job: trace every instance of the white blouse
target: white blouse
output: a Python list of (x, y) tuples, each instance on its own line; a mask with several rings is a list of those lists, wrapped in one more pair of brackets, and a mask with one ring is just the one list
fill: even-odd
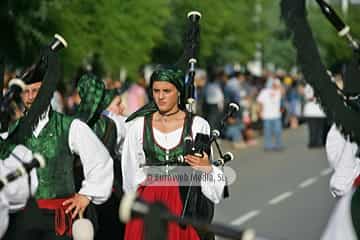
[(330, 191), (334, 197), (341, 196), (349, 192), (352, 187), (354, 180), (359, 176), (360, 172), (360, 165), (359, 158), (356, 157), (358, 147), (356, 143), (352, 143), (349, 139), (345, 139), (338, 129), (333, 125), (330, 130), (327, 136), (326, 145), (326, 151), (328, 160), (330, 165), (334, 170), (334, 172), (330, 180)]
[(68, 144), (71, 151), (79, 156), (83, 167), (84, 175), (84, 179), (79, 193), (88, 196), (94, 204), (100, 204), (106, 201), (110, 197), (112, 189), (114, 176), (113, 169), (113, 161), (108, 151), (92, 130), (82, 121), (75, 119), (71, 124), (69, 134)]
[[(125, 138), (122, 154), (122, 156), (123, 189), (125, 193), (130, 192), (135, 192), (139, 184), (141, 184), (146, 178), (146, 174), (140, 165), (145, 163), (145, 154), (143, 150), (143, 139), (144, 117), (139, 117), (128, 123), (127, 134)], [(203, 194), (214, 203), (219, 203), (222, 197), (225, 182), (219, 179), (224, 179), (222, 170), (217, 167), (212, 166), (211, 178), (215, 181), (210, 181), (201, 179), (201, 189)], [(155, 141), (161, 146), (166, 149), (170, 149), (176, 146), (180, 141), (182, 133), (182, 128), (180, 128), (168, 133), (164, 133), (156, 129), (153, 129)], [(210, 134), (210, 127), (206, 120), (197, 116), (193, 119), (192, 130), (193, 136), (196, 136), (197, 133)]]

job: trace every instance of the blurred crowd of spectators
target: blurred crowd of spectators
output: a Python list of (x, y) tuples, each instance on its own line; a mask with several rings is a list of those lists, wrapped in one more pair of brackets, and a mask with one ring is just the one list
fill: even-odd
[[(224, 115), (230, 102), (234, 102), (240, 106), (240, 110), (228, 119), (224, 128), (220, 130), (222, 138), (230, 140), (235, 148), (242, 148), (257, 144), (256, 137), (263, 134), (267, 136), (266, 127), (263, 132), (264, 125), (269, 124), (266, 120), (266, 106), (270, 105), (270, 115), (277, 111), (281, 112), (279, 116), (281, 128), (296, 128), (304, 121), (304, 107), (308, 101), (312, 101), (314, 99), (306, 96), (305, 84), (300, 73), (291, 74), (281, 70), (274, 71), (268, 70), (264, 70), (260, 76), (253, 74), (240, 65), (227, 65), (223, 67), (214, 67), (208, 70), (198, 69), (195, 76), (196, 94), (197, 103), (195, 112), (208, 120), (212, 128), (220, 129), (220, 121)], [(134, 81), (121, 81), (107, 76), (103, 80), (107, 89), (120, 89), (121, 95), (121, 115), (127, 116), (145, 104), (148, 100), (147, 85), (151, 74), (151, 70), (147, 71), (142, 71), (138, 78)], [(74, 114), (81, 100), (75, 88), (76, 83), (67, 85), (59, 85), (58, 90), (55, 94), (52, 103), (53, 108), (57, 111), (69, 114)], [(274, 88), (279, 92), (279, 109), (272, 109), (277, 105), (265, 104), (271, 100), (272, 96), (271, 91), (268, 93), (264, 90)], [(276, 139), (282, 134), (277, 127), (273, 127), (275, 137), (279, 150), (283, 147), (280, 139)], [(13, 78), (15, 74), (7, 72), (6, 79)]]
[[(283, 70), (264, 70), (262, 74), (253, 74), (243, 67), (239, 65), (228, 66), (216, 68), (211, 71), (199, 70), (196, 76), (198, 113), (206, 118), (210, 123), (213, 128), (219, 128), (219, 121), (226, 111), (226, 108), (230, 102), (235, 102), (240, 106), (240, 110), (237, 115), (230, 118), (222, 132), (223, 138), (230, 140), (236, 149), (257, 144), (257, 136), (264, 135), (264, 150), (270, 150), (281, 151), (284, 147), (282, 140), (282, 128), (296, 128), (301, 124), (306, 122), (308, 126), (308, 147), (311, 148), (323, 147), (330, 124), (315, 97), (312, 89), (304, 80), (302, 75), (296, 71), (290, 73)], [(341, 88), (341, 77), (338, 73), (334, 78), (334, 82)]]

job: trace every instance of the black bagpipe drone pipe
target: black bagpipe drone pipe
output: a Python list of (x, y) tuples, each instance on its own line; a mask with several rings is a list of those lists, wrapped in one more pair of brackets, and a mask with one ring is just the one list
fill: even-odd
[[(21, 97), (21, 93), (24, 91), (26, 86), (25, 79), (36, 78), (42, 78), (43, 72), (46, 67), (47, 63), (45, 55), (41, 55), (40, 59), (31, 67), (25, 71), (17, 78), (12, 79), (9, 83), (9, 87), (7, 92), (0, 98), (0, 113), (1, 119), (0, 124), (0, 129), (7, 128), (8, 123), (14, 114), (14, 108), (13, 103), (17, 105), (19, 109), (23, 108)], [(62, 49), (67, 47), (67, 42), (59, 34), (55, 34), (53, 39), (46, 49), (48, 51), (56, 52)], [(3, 75), (3, 70), (0, 71)], [(1, 65), (4, 65), (2, 61)], [(1, 66), (2, 70), (4, 66)]]
[(333, 83), (321, 58), (320, 53), (307, 17), (306, 0), (281, 0), (281, 15), (293, 44), (296, 50), (297, 61), (307, 83), (311, 85), (317, 98), (328, 118), (333, 121), (344, 136), (349, 137), (350, 140), (360, 144), (360, 125), (356, 123), (360, 120), (360, 110), (352, 107), (353, 103), (358, 104), (359, 100), (360, 87), (359, 76), (360, 78), (359, 63), (358, 44), (350, 34), (350, 30), (330, 6), (330, 5), (321, 0), (316, 0), (321, 8), (323, 13), (340, 34), (340, 36), (345, 36), (349, 41), (354, 53), (352, 60), (344, 75), (344, 89), (342, 91)]
[(201, 13), (197, 11), (191, 11), (186, 15), (189, 21), (189, 25), (187, 33), (185, 40), (185, 50), (188, 63), (188, 73), (187, 77), (186, 82), (185, 96), (187, 105), (187, 109), (190, 113), (190, 114), (194, 113), (195, 105), (195, 85), (194, 87), (195, 70), (197, 62), (197, 57), (199, 49), (200, 35), (200, 25)]
[[(200, 46), (200, 20), (202, 16), (200, 12), (196, 11), (190, 11), (187, 15), (188, 23), (188, 27), (186, 32), (184, 44), (185, 46), (183, 55), (188, 65), (187, 75), (185, 79), (185, 97), (186, 101), (185, 105), (189, 115), (189, 119), (192, 119), (195, 112), (195, 91), (194, 80), (196, 71), (197, 57)], [(215, 165), (222, 166), (227, 162), (231, 161), (233, 157), (231, 153), (223, 154), (217, 141), (216, 142), (216, 137), (198, 133), (195, 137), (195, 141), (191, 135), (185, 136), (184, 155), (191, 154), (202, 158), (205, 151), (210, 157), (212, 141), (215, 143), (221, 159), (211, 162)], [(187, 165), (184, 160), (183, 156), (179, 156), (174, 159), (168, 159), (162, 163), (156, 163), (152, 166), (182, 165)], [(192, 183), (190, 183), (183, 206), (182, 217), (184, 217), (187, 208), (192, 187)], [(230, 111), (222, 121), (223, 122), (233, 113), (231, 111), (237, 111), (240, 107), (234, 108), (232, 104), (229, 109)], [(228, 196), (227, 186), (224, 192), (224, 197)], [(153, 164), (146, 164), (142, 166), (151, 165)], [(221, 126), (224, 127), (224, 122)]]
[[(231, 152), (227, 152), (223, 153), (217, 140), (218, 137), (220, 137), (220, 131), (224, 131), (225, 123), (229, 117), (232, 117), (235, 112), (239, 111), (240, 107), (235, 103), (231, 102), (228, 107), (227, 110), (226, 114), (224, 116), (221, 120), (220, 125), (220, 130), (214, 128), (211, 132), (210, 144), (215, 143), (216, 148), (218, 152), (220, 158), (212, 161), (212, 164), (216, 166), (220, 166), (222, 167), (227, 163), (233, 160), (234, 156)], [(229, 188), (228, 185), (225, 185), (223, 196), (224, 198), (228, 198), (230, 196), (229, 192)]]
[(212, 233), (218, 236), (231, 239), (246, 240), (255, 240), (255, 232), (251, 229), (240, 230), (220, 223), (208, 223), (201, 220), (187, 217), (174, 216), (165, 206), (157, 202), (150, 204), (138, 198), (137, 197), (136, 193), (126, 193), (121, 201), (119, 209), (119, 217), (122, 222), (126, 223), (134, 218), (144, 218), (144, 228), (145, 240), (154, 240), (152, 239), (160, 240), (167, 239), (167, 222), (173, 222), (177, 223), (181, 226), (192, 226), (202, 232)]
[(338, 36), (345, 37), (354, 53), (355, 53), (351, 61), (345, 65), (343, 69), (344, 79), (345, 85), (351, 83), (352, 85), (347, 86), (343, 89), (337, 88), (339, 94), (343, 99), (344, 102), (356, 110), (360, 112), (360, 87), (359, 83), (360, 71), (360, 52), (359, 41), (353, 37), (350, 31), (350, 26), (345, 24), (345, 23), (331, 6), (323, 0), (316, 0), (321, 9), (323, 13), (329, 21), (334, 27), (338, 33)]
[(9, 183), (10, 183), (25, 175), (29, 174), (32, 169), (37, 168), (44, 168), (46, 164), (44, 159), (42, 155), (38, 153), (34, 153), (32, 157), (33, 157), (31, 161), (28, 163), (24, 163), (21, 159), (21, 158), (17, 156), (13, 151), (10, 155), (16, 159), (21, 163), (21, 166), (6, 175), (7, 176), (0, 177), (0, 191)]
[(42, 83), (36, 98), (30, 108), (26, 111), (24, 115), (20, 120), (18, 125), (13, 134), (9, 137), (12, 142), (16, 144), (23, 144), (26, 138), (30, 137), (34, 128), (37, 124), (43, 113), (44, 113), (48, 110), (53, 94), (56, 90), (61, 74), (60, 66), (58, 56), (58, 52), (62, 49), (66, 48), (68, 45), (64, 38), (58, 34), (55, 34), (54, 37), (49, 44), (44, 47), (40, 52), (40, 57), (35, 60), (33, 64), (20, 74), (18, 77), (27, 84), (31, 84), (42, 81)]
[(45, 48), (41, 54), (40, 57), (35, 64), (34, 63), (31, 67), (21, 74), (21, 79), (38, 78), (43, 78), (44, 73), (44, 69), (46, 69), (47, 65), (47, 59), (46, 59), (49, 52), (57, 52), (60, 50), (68, 47), (68, 43), (66, 41), (61, 35), (57, 34), (55, 34), (52, 40)]
[(238, 104), (232, 102), (230, 103), (229, 103), (227, 111), (224, 116), (221, 120), (220, 125), (220, 130), (214, 129), (211, 132), (210, 144), (215, 143), (216, 148), (220, 157), (220, 159), (212, 163), (217, 166), (222, 166), (226, 164), (228, 162), (233, 160), (234, 158), (233, 154), (230, 152), (223, 153), (218, 142), (217, 143), (217, 138), (220, 137), (220, 132), (224, 130), (225, 124), (228, 118), (233, 116), (234, 113), (238, 112), (240, 108)]
[(323, 0), (316, 0), (316, 1), (320, 7), (323, 13), (329, 21), (336, 29), (340, 37), (345, 37), (348, 41), (350, 45), (355, 51), (359, 51), (359, 45), (358, 41), (353, 38), (350, 32), (350, 27), (343, 22), (343, 20), (342, 20), (331, 6)]

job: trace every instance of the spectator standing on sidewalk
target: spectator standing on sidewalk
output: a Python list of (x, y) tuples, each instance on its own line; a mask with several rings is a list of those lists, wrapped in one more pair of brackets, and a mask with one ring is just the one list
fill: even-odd
[[(281, 83), (279, 79), (274, 79), (271, 84), (271, 87), (262, 89), (257, 97), (257, 101), (260, 106), (260, 116), (263, 121), (264, 137), (264, 147), (265, 151), (278, 151), (283, 149), (282, 134), (281, 109), (282, 88)], [(273, 144), (273, 137), (275, 138), (275, 142)]]
[(203, 116), (207, 119), (212, 129), (220, 127), (218, 125), (218, 124), (220, 117), (221, 119), (221, 114), (224, 108), (224, 95), (221, 86), (220, 77), (224, 74), (223, 70), (215, 70), (215, 73), (210, 76), (209, 81), (205, 86), (203, 96), (204, 98), (202, 112)]
[(320, 105), (316, 100), (313, 88), (307, 83), (304, 90), (304, 94), (306, 102), (304, 108), (303, 114), (306, 121), (308, 125), (309, 138), (308, 147), (313, 148), (323, 147), (325, 143), (324, 144), (324, 139), (326, 134), (325, 130), (327, 122), (325, 113), (323, 111)]

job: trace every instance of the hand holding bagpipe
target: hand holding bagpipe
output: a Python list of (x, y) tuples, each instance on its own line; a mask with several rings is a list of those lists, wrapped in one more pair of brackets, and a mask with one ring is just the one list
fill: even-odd
[[(218, 151), (220, 159), (211, 162), (216, 166), (222, 166), (226, 163), (233, 160), (234, 158), (233, 154), (230, 152), (223, 153), (217, 140), (218, 137), (220, 137), (220, 131), (216, 129), (211, 131), (211, 136), (204, 134), (198, 133), (195, 138), (195, 141), (193, 142), (191, 137), (187, 136), (184, 141), (185, 143), (185, 155), (189, 154), (197, 156), (202, 157), (203, 151), (210, 155), (211, 143), (215, 143), (216, 148)], [(222, 131), (225, 126), (225, 123), (229, 117), (233, 116), (235, 112), (239, 111), (239, 106), (235, 103), (230, 103), (227, 111), (225, 115), (222, 119), (220, 125)]]

